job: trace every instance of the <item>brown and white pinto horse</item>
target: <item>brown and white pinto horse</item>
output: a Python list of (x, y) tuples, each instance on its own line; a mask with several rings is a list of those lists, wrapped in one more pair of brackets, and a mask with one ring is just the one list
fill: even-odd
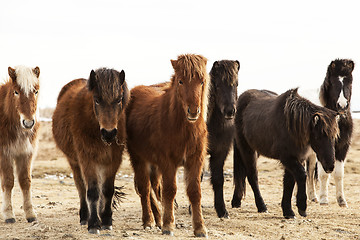
[(63, 87), (58, 97), (57, 105), (53, 117), (53, 133), (57, 146), (63, 151), (67, 158), (74, 175), (74, 179), (80, 198), (80, 225), (88, 224), (88, 232), (98, 234), (100, 228), (112, 230), (112, 203), (114, 192), (114, 182), (116, 173), (121, 163), (126, 138), (125, 121), (125, 109), (130, 95), (126, 84), (124, 71), (119, 72), (112, 69), (102, 68), (95, 71), (91, 71), (89, 80), (81, 79), (74, 80)]
[(31, 199), (31, 165), (37, 149), (37, 132), (39, 127), (39, 123), (36, 116), (39, 85), (39, 79), (40, 71), (39, 67), (31, 68), (22, 66), (18, 66), (14, 69), (9, 66), (8, 71), (10, 78), (4, 85), (0, 86), (0, 169), (1, 185), (3, 193), (2, 211), (6, 223), (14, 223), (15, 219), (12, 207), (11, 195), (14, 184), (14, 163), (15, 163), (18, 179), (23, 195), (23, 207), (27, 221), (32, 222), (36, 220), (36, 215), (33, 210)]
[(177, 60), (171, 60), (175, 73), (172, 77), (170, 84), (161, 84), (150, 86), (138, 86), (131, 90), (131, 98), (127, 111), (127, 121), (128, 149), (135, 174), (135, 187), (141, 199), (143, 227), (150, 228), (154, 225), (154, 217), (157, 226), (162, 227), (160, 209), (153, 200), (150, 189), (159, 184), (162, 175), (162, 201), (164, 213), (162, 230), (163, 234), (172, 235), (175, 227), (174, 206), (174, 200), (177, 188), (176, 183), (176, 173), (179, 166), (184, 166), (186, 176), (187, 192), (192, 208), (193, 226), (195, 235), (205, 237), (207, 233), (202, 216), (201, 203), (200, 177), (206, 152), (207, 142), (207, 128), (205, 123), (207, 106), (207, 92), (208, 76), (206, 70), (207, 59), (199, 55), (188, 54), (179, 56)]

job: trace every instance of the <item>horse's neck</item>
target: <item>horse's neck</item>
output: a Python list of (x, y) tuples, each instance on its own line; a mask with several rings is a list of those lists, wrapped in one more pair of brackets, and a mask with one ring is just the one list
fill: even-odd
[(19, 118), (16, 108), (14, 106), (14, 97), (12, 92), (10, 92), (8, 85), (4, 85), (1, 90), (2, 92), (0, 95), (2, 99), (0, 99), (0, 103), (1, 101), (3, 103), (1, 109), (1, 117), (4, 119), (2, 120), (8, 123), (6, 124), (10, 124), (13, 126), (15, 122), (17, 122), (19, 126), (20, 125), (19, 121), (17, 121)]

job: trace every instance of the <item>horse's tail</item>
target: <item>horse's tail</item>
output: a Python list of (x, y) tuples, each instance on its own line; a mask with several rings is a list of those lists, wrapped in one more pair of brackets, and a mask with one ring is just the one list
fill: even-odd
[(86, 83), (87, 80), (85, 79), (76, 79), (72, 81), (63, 86), (63, 87), (60, 92), (57, 99), (57, 102), (59, 102), (61, 98), (66, 92), (66, 91), (74, 85), (80, 83), (78, 82), (82, 82)]
[(124, 186), (119, 187), (115, 186), (114, 189), (114, 193), (113, 202), (112, 204), (114, 209), (117, 210), (120, 205), (120, 204), (122, 201), (122, 199), (124, 199), (126, 194), (123, 192)]
[(232, 201), (232, 207), (240, 207), (242, 198), (244, 198), (246, 194), (246, 185), (245, 180), (247, 175), (246, 172), (246, 168), (240, 153), (240, 151), (237, 146), (236, 141), (237, 140), (234, 140), (233, 149), (233, 158), (234, 164), (233, 168), (234, 174), (233, 173), (234, 179), (234, 184), (235, 186), (234, 193)]

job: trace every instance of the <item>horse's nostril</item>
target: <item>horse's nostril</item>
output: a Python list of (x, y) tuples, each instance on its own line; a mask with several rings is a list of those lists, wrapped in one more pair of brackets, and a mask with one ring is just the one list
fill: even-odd
[(22, 122), (24, 127), (27, 128), (32, 128), (34, 126), (35, 122), (34, 120), (23, 120), (23, 122)]
[(190, 108), (189, 106), (187, 110), (188, 114), (191, 114)]
[(108, 130), (104, 128), (101, 129), (101, 134), (106, 141), (112, 141), (115, 137), (117, 133), (117, 129), (115, 128), (111, 130)]

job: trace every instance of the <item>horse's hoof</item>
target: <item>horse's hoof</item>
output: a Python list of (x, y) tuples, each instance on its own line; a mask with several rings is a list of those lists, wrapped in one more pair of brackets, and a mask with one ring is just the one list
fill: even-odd
[(194, 235), (197, 237), (201, 237), (208, 238), (208, 237), (207, 233), (198, 233)]
[(234, 208), (240, 208), (241, 206), (241, 201), (239, 200), (235, 200), (233, 199), (231, 203), (233, 209)]
[(10, 219), (6, 219), (5, 222), (6, 223), (15, 223), (15, 221), (16, 223), (15, 218), (8, 218)]
[(163, 230), (162, 233), (164, 235), (174, 236), (174, 235), (173, 231), (167, 230)]
[(219, 219), (220, 218), (229, 219), (229, 215), (227, 211), (226, 210), (221, 214), (222, 213), (218, 214)]
[(306, 217), (307, 215), (306, 211), (298, 209), (298, 212), (301, 216)]
[(86, 220), (82, 220), (81, 222), (80, 220), (80, 225), (87, 225), (87, 221)]
[(346, 207), (347, 209), (348, 206), (346, 200), (343, 198), (341, 197), (337, 199), (338, 205), (341, 207)]
[(293, 215), (287, 215), (283, 217), (285, 217), (285, 219), (295, 219), (295, 216)]
[(37, 220), (36, 217), (30, 217), (32, 218), (27, 218), (28, 223), (29, 223), (33, 222)]
[(88, 230), (88, 233), (93, 234), (99, 235), (100, 234), (100, 230), (96, 228), (92, 228)]
[(328, 205), (328, 202), (320, 202), (320, 205)]
[(112, 230), (112, 226), (110, 225), (104, 225), (104, 227), (103, 225), (101, 229), (104, 230)]

